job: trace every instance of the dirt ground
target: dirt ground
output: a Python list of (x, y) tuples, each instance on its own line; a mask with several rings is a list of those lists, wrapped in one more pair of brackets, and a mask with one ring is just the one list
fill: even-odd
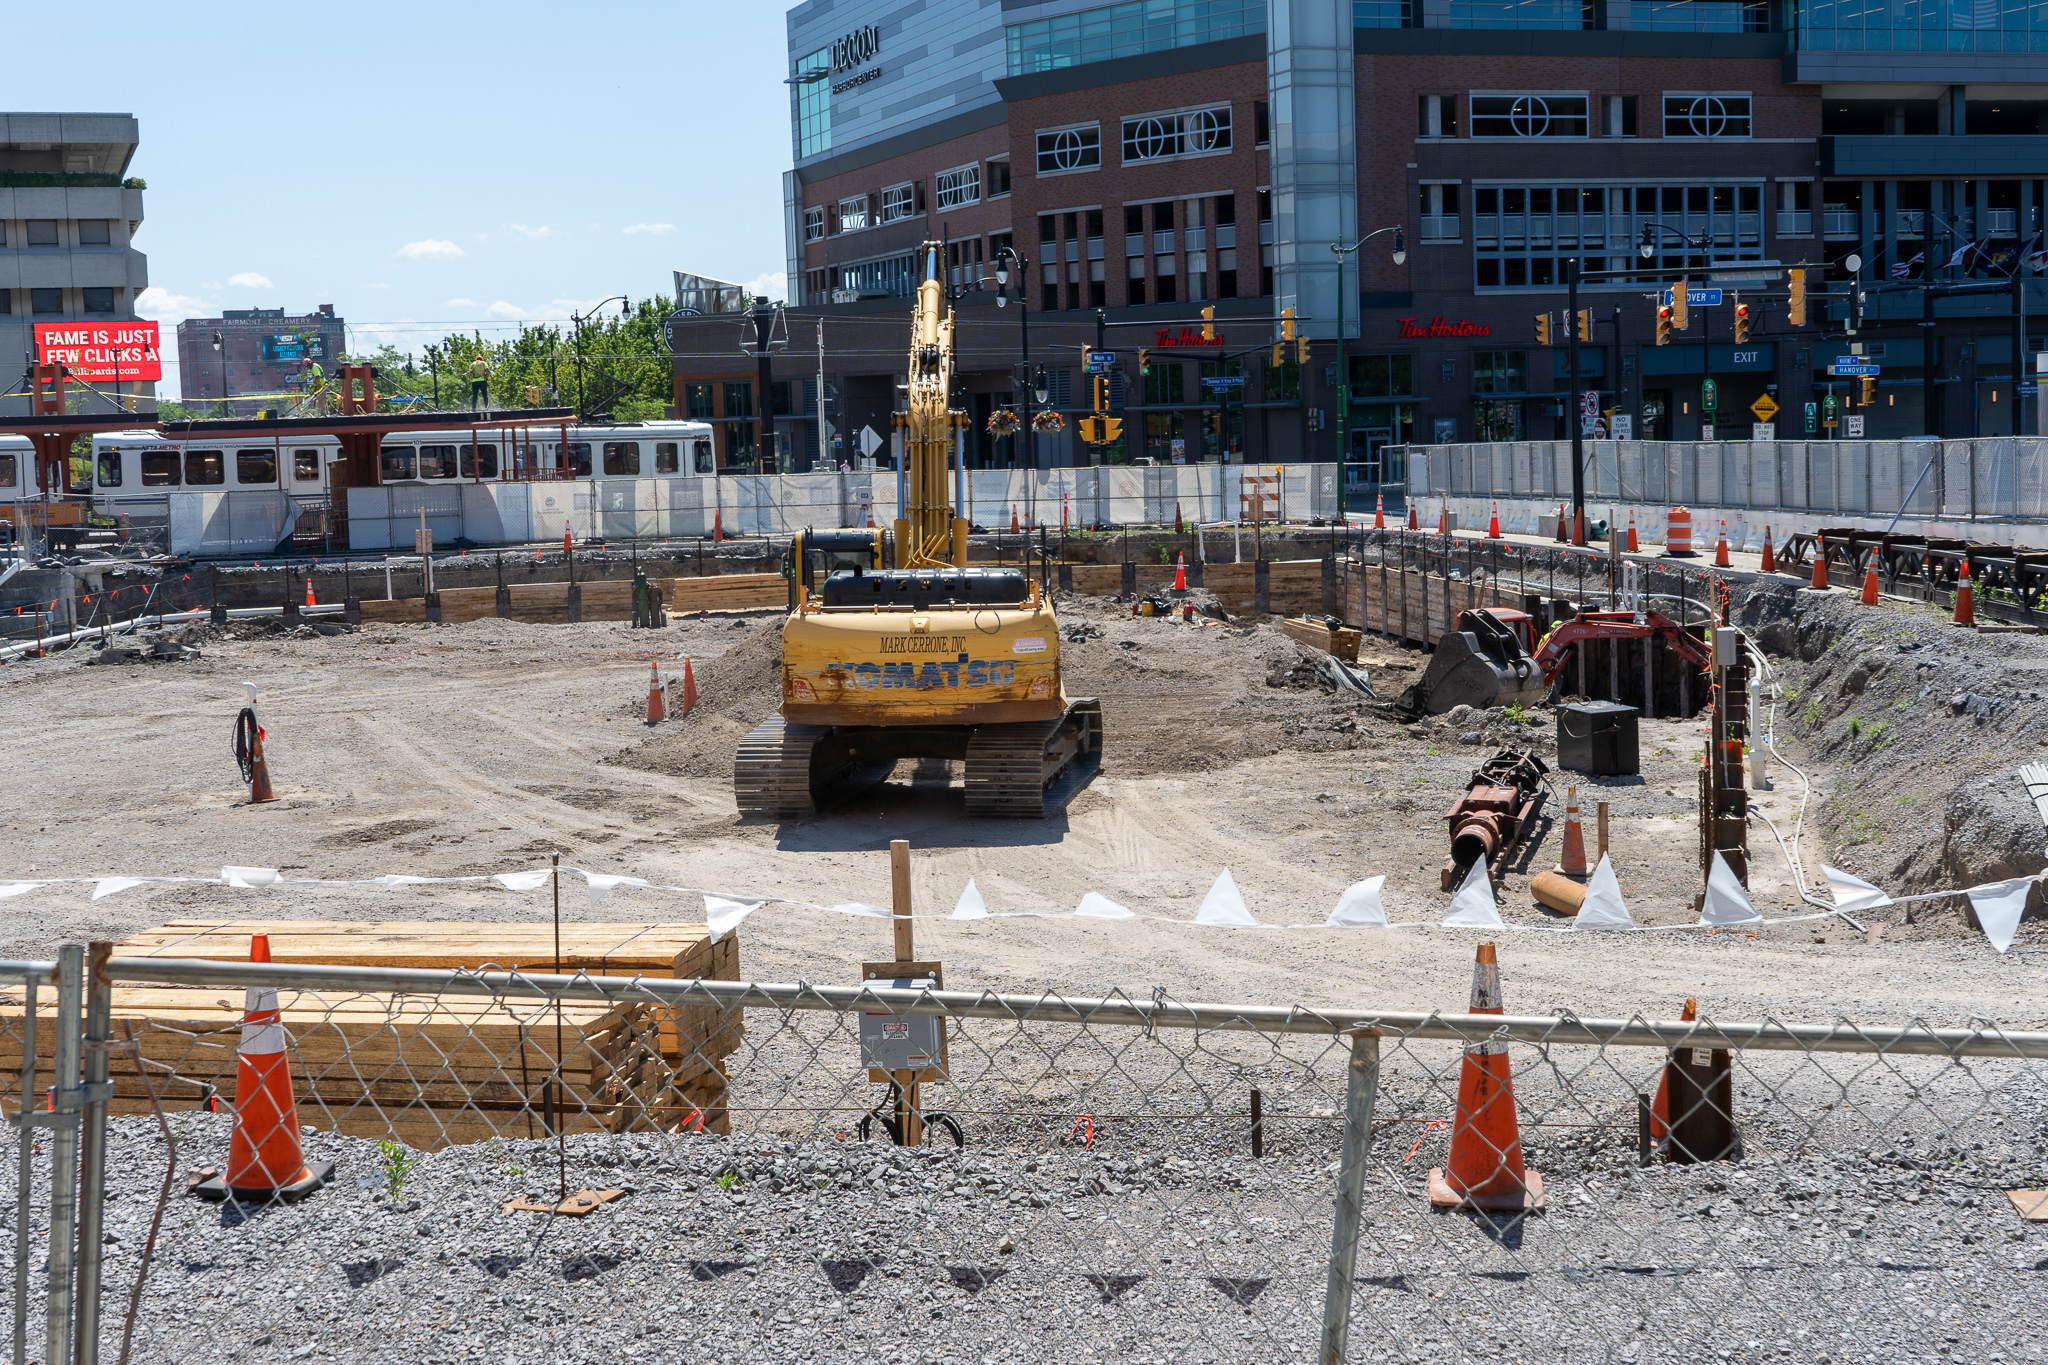
[[(887, 903), (887, 840), (913, 842), (918, 913), (942, 917), (971, 876), (992, 910), (1068, 911), (1091, 890), (1142, 913), (1188, 918), (1226, 865), (1262, 923), (1319, 924), (1348, 883), (1383, 873), (1390, 920), (1440, 920), (1445, 810), (1478, 763), (1509, 742), (1554, 758), (1552, 712), (1518, 727), (1500, 711), (1407, 727), (1315, 679), (1315, 655), (1271, 627), (1139, 620), (1096, 598), (1061, 604), (1068, 692), (1102, 699), (1108, 740), (1103, 773), (1060, 819), (977, 823), (962, 816), (957, 772), (909, 764), (858, 804), (786, 826), (738, 821), (729, 787), (738, 736), (772, 710), (779, 616), (682, 621), (663, 631), (485, 621), (447, 627), (373, 626), (348, 634), (186, 631), (198, 658), (91, 668), (77, 655), (0, 668), (17, 744), (0, 808), (0, 877), (214, 874), (224, 864), (275, 866), (291, 877), (465, 876), (535, 866), (557, 851), (568, 864), (745, 896)], [(1975, 1016), (2041, 1027), (2038, 969), (2048, 942), (2034, 919), (2002, 959), (1954, 914), (1891, 927), (1877, 945), (1839, 920), (1816, 920), (1749, 935), (1510, 933), (1502, 938), (1509, 1010), (1670, 1016), (1687, 995), (1718, 1016), (1959, 1022)], [(1477, 934), (1467, 931), (1212, 930), (1142, 922), (935, 919), (919, 925), (919, 950), (946, 962), (948, 986), (1137, 995), (1318, 1005), (1462, 1008)], [(545, 920), (548, 895), (481, 887), (297, 887), (257, 892), (190, 884), (138, 887), (93, 903), (90, 885), (52, 886), (8, 901), (7, 954), (47, 957), (61, 940), (119, 936), (176, 917)], [(1694, 785), (1702, 722), (1645, 722), (1642, 777), (1581, 786), (1591, 845), (1594, 801), (1610, 802), (1612, 849), (1624, 894), (1639, 923), (1676, 926), (1696, 919)], [(771, 904), (742, 929), (742, 968), (759, 980), (853, 981), (858, 961), (888, 953), (888, 929), (875, 921)], [(248, 807), (228, 743), (244, 680), (258, 684), (278, 803)], [(578, 879), (564, 883), (564, 916), (600, 920), (697, 920), (693, 898), (625, 888), (593, 906)], [(1527, 877), (1557, 859), (1563, 781), (1505, 885), (1501, 912), (1512, 926), (1558, 925), (1528, 898)], [(639, 723), (650, 659), (679, 680), (687, 655), (704, 697), (695, 714), (652, 730)], [(1800, 912), (1798, 893), (1768, 828), (1753, 820), (1753, 898), (1768, 917)], [(1836, 780), (1832, 756), (1788, 733), (1785, 749), (1816, 781), (1805, 842), (1808, 870), (1833, 857), (1814, 826)], [(1426, 656), (1369, 638), (1361, 659), (1383, 697), (1414, 680)], [(1781, 768), (1757, 805), (1789, 835), (1804, 793), (1802, 781)]]

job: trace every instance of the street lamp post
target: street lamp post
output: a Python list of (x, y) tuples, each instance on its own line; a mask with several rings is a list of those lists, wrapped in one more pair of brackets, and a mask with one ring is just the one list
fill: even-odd
[(583, 324), (594, 319), (599, 309), (613, 301), (620, 301), (622, 317), (629, 311), (629, 303), (625, 295), (608, 297), (592, 307), (590, 314), (582, 314), (572, 310), (572, 321), (576, 354), (578, 396), (577, 411), (579, 420), (586, 416), (585, 409), (584, 367), (582, 335)]
[(223, 331), (214, 331), (212, 335), (212, 348), (220, 358), (223, 389), (223, 416), (232, 416), (231, 402), (229, 400), (230, 389), (228, 371), (228, 352), (225, 346), (225, 337)]
[(1405, 263), (1406, 253), (1403, 227), (1398, 224), (1368, 232), (1348, 248), (1338, 243), (1331, 243), (1331, 249), (1338, 258), (1336, 352), (1338, 387), (1336, 434), (1338, 464), (1343, 465), (1347, 460), (1349, 432), (1349, 387), (1345, 343), (1345, 313), (1344, 260), (1371, 240), (1390, 231), (1395, 236), (1390, 258), (1397, 267)]
[[(1015, 250), (1007, 248), (996, 257), (995, 275), (998, 286), (996, 304), (999, 309), (1007, 306), (1009, 283), (1013, 272), (1017, 279), (1020, 327), (1020, 364), (1019, 383), (1021, 415), (1019, 432), (1024, 452), (1032, 468), (1036, 466), (1035, 436), (1032, 427), (1033, 374), (1030, 367), (1028, 337), (1028, 278), (1032, 263)], [(1017, 444), (1013, 441), (1013, 466), (1016, 461)], [(1040, 393), (1039, 402), (1044, 403), (1044, 396)]]

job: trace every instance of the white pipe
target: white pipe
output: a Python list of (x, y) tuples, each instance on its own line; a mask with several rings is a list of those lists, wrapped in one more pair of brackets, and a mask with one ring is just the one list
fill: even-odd
[[(123, 631), (143, 626), (155, 626), (203, 620), (210, 618), (210, 608), (135, 618), (119, 623)], [(101, 632), (98, 626), (42, 637), (41, 648), (48, 649), (81, 639), (98, 638)], [(282, 615), (282, 606), (232, 609), (226, 613), (232, 619), (247, 619)], [(312, 607), (299, 607), (299, 615), (340, 615), (345, 609), (341, 604), (323, 604)], [(7, 658), (38, 649), (37, 643), (32, 640), (0, 647), (0, 658)]]

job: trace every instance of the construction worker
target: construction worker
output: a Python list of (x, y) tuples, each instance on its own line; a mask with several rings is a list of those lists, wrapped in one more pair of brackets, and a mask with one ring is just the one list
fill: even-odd
[(481, 352), (477, 352), (469, 368), (470, 388), (470, 398), (473, 411), (477, 409), (479, 400), (488, 403), (488, 388), (490, 369)]

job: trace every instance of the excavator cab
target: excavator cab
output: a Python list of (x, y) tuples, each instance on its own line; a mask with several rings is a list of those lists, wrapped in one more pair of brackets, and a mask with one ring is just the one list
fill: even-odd
[(821, 530), (807, 528), (793, 538), (790, 560), (789, 610), (795, 613), (807, 598), (817, 596), (826, 580), (835, 572), (848, 571), (867, 573), (883, 568), (884, 559), (884, 533), (878, 529), (840, 528)]

